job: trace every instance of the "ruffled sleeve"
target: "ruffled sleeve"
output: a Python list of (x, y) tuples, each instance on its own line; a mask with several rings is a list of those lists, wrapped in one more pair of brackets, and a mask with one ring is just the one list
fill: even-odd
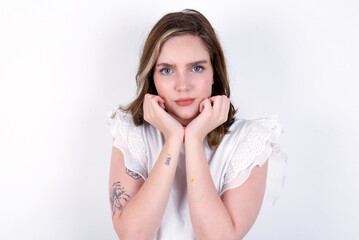
[(269, 159), (266, 186), (266, 191), (265, 196), (271, 200), (273, 206), (280, 196), (284, 187), (285, 176), (284, 171), (285, 167), (287, 164), (287, 155), (281, 151), (279, 141), (280, 135), (284, 132), (278, 123), (278, 115), (272, 115), (271, 117), (252, 120), (247, 120), (237, 140), (236, 145), (230, 159), (228, 167), (224, 179), (224, 183), (221, 194), (226, 190), (238, 187), (247, 180), (253, 168), (258, 165), (261, 166)]
[(142, 126), (136, 126), (133, 122), (131, 114), (125, 112), (116, 105), (107, 115), (107, 123), (110, 129), (110, 132), (113, 139), (113, 146), (121, 150), (124, 156), (125, 166), (129, 169), (139, 174), (143, 179), (147, 179), (148, 175), (147, 171), (147, 167), (148, 163), (145, 143), (142, 132), (143, 129)]

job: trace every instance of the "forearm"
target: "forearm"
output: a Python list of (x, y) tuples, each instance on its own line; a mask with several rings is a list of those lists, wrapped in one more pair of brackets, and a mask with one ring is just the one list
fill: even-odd
[(234, 235), (234, 228), (233, 223), (214, 185), (209, 169), (203, 146), (203, 142), (196, 139), (186, 139), (185, 143), (186, 153), (186, 169), (189, 207), (192, 224), (197, 239), (231, 239)]
[(148, 177), (140, 189), (126, 206), (118, 220), (118, 225), (120, 230), (119, 235), (121, 239), (153, 239), (155, 236), (160, 226), (167, 203), (171, 189), (178, 161), (179, 154), (182, 144), (177, 141), (167, 141), (164, 145), (162, 150), (155, 164)]

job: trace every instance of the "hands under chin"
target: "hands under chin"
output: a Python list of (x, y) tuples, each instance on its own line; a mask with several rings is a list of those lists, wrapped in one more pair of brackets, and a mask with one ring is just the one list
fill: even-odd
[(219, 95), (203, 100), (200, 104), (200, 114), (188, 124), (185, 128), (185, 137), (184, 141), (189, 139), (193, 139), (203, 141), (207, 134), (225, 122), (226, 122), (228, 118), (228, 114), (230, 106), (230, 101), (228, 97), (224, 95)]
[(166, 141), (184, 142), (184, 129), (182, 125), (177, 121), (168, 113), (165, 110), (164, 101), (159, 95), (146, 94), (144, 98), (143, 107), (143, 114), (144, 120), (156, 128), (161, 131), (164, 136)]
[(200, 114), (195, 118), (185, 127), (184, 127), (172, 116), (165, 110), (164, 100), (160, 96), (148, 94), (146, 93), (143, 106), (144, 120), (148, 122), (161, 131), (164, 135), (166, 140), (172, 140), (185, 142), (189, 140), (197, 140), (202, 142), (209, 132), (216, 128), (220, 125), (227, 121), (230, 104), (230, 101), (226, 95), (218, 95), (204, 100), (200, 103), (199, 110)]

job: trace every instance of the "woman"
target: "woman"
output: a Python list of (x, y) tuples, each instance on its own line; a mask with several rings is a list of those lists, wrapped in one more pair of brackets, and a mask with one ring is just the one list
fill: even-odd
[[(154, 26), (145, 43), (136, 79), (138, 90), (136, 99), (126, 107), (115, 107), (109, 118), (113, 143), (110, 171), (110, 200), (114, 228), (120, 239), (242, 239), (253, 225), (259, 213), (265, 192), (268, 166), (268, 161), (275, 153), (272, 148), (278, 145), (276, 141), (281, 132), (276, 116), (253, 120), (235, 119), (236, 111), (230, 101), (230, 91), (223, 52), (212, 26), (202, 14), (195, 10), (187, 9), (183, 11), (167, 14)], [(283, 157), (276, 160), (285, 161)]]

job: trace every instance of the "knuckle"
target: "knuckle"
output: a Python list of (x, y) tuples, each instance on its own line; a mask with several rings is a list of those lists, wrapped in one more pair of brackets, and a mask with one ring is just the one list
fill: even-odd
[(150, 95), (147, 93), (146, 95), (145, 93), (144, 100), (144, 101), (148, 101), (150, 99)]
[(228, 117), (227, 115), (223, 115), (219, 118), (221, 119), (221, 123), (223, 123), (227, 121)]

